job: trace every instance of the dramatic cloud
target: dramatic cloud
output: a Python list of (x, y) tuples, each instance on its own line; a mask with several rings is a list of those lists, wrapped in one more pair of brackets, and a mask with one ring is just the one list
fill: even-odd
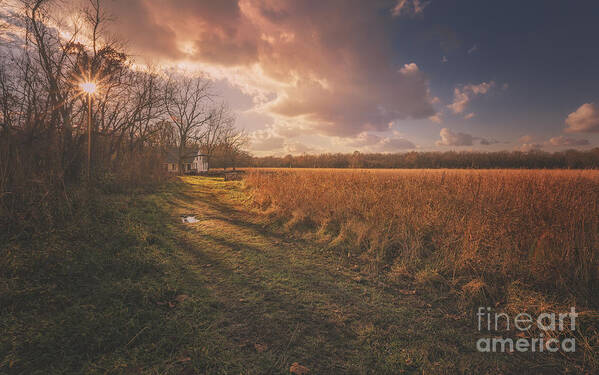
[(454, 90), (454, 94), (453, 103), (446, 106), (451, 109), (454, 113), (458, 114), (463, 112), (472, 98), (477, 96), (486, 94), (489, 90), (495, 86), (494, 80), (489, 82), (483, 82), (477, 85), (471, 84), (460, 87), (456, 87)]
[[(254, 97), (265, 114), (292, 120), (293, 127), (299, 124), (315, 133), (333, 136), (352, 136), (368, 130), (383, 131), (391, 120), (412, 118), (421, 119), (434, 115), (426, 78), (416, 63), (409, 61), (395, 64), (403, 59), (393, 47), (393, 35), (387, 31), (396, 20), (380, 10), (380, 3), (367, 1), (330, 1), (230, 0), (208, 1), (182, 0), (171, 2), (155, 0), (110, 1), (112, 13), (119, 16), (116, 22), (119, 33), (128, 36), (130, 45), (140, 57), (145, 54), (162, 61), (195, 66), (220, 79), (224, 78)], [(427, 3), (416, 0), (406, 0), (387, 7), (396, 14), (421, 13)]]
[(475, 113), (471, 113), (473, 112), (467, 114), (464, 116), (464, 120), (465, 118), (466, 120), (474, 118), (476, 116)]
[(587, 103), (580, 106), (576, 111), (569, 114), (566, 119), (565, 122), (567, 126), (565, 131), (569, 133), (581, 133), (585, 132), (589, 133), (599, 132), (599, 107), (592, 103)]
[(471, 146), (475, 143), (473, 142), (478, 140), (480, 144), (485, 146), (497, 143), (499, 143), (495, 140), (478, 137), (476, 137), (466, 133), (456, 132), (451, 131), (453, 130), (446, 128), (442, 128), (440, 134), (441, 140), (437, 141), (436, 144), (438, 146)]
[(395, 17), (402, 15), (406, 15), (413, 16), (423, 13), (425, 7), (429, 5), (430, 1), (410, 0), (397, 0), (395, 7), (391, 11), (392, 15)]
[(579, 139), (571, 138), (563, 136), (557, 136), (559, 137), (554, 137), (550, 139), (547, 143), (552, 146), (582, 146), (589, 145), (589, 141), (585, 139)]
[(109, 7), (110, 12), (117, 16), (114, 26), (117, 35), (126, 35), (128, 44), (132, 46), (136, 52), (146, 55), (162, 58), (180, 59), (184, 57), (184, 53), (179, 48), (177, 44), (177, 34), (171, 24), (161, 22), (160, 17), (155, 13), (155, 9), (152, 4), (143, 0), (129, 0), (127, 1), (110, 1), (103, 3)]

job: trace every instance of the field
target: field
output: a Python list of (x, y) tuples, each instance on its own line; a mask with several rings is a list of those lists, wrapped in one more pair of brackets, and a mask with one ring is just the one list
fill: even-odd
[(491, 303), (500, 302), (508, 285), (516, 281), (529, 282), (549, 293), (571, 298), (584, 305), (599, 301), (597, 293), (599, 277), (599, 175), (598, 171), (450, 170), (393, 170), (369, 171), (297, 170), (292, 172), (255, 170), (250, 172), (245, 184), (252, 189), (254, 201), (272, 216), (284, 220), (286, 225), (301, 230), (312, 230), (332, 248), (339, 249), (365, 261), (374, 272), (384, 272), (397, 277), (407, 274), (418, 274), (423, 280), (442, 275), (452, 282), (465, 285), (468, 292), (474, 285), (484, 289)]
[(515, 281), (529, 282), (549, 293), (587, 305), (598, 302), (597, 294), (599, 277), (599, 171), (491, 170), (297, 170), (290, 172), (283, 170), (253, 170), (246, 179), (246, 185), (252, 189), (254, 200), (272, 216), (285, 221), (288, 227), (313, 230), (333, 248), (342, 249), (364, 260), (376, 272), (384, 272), (397, 277), (407, 274), (419, 275), (423, 280), (440, 274), (457, 284), (465, 284), (464, 293), (472, 293), (475, 285), (494, 303), (502, 301), (508, 286)]
[[(454, 296), (459, 314), (470, 315), (480, 306), (494, 306), (510, 313), (553, 311), (575, 306), (593, 316), (599, 300), (599, 171), (543, 170), (379, 170), (257, 169), (249, 171), (245, 183), (251, 190), (254, 201), (272, 221), (281, 223), (290, 231), (303, 233), (350, 262), (360, 262), (370, 273), (393, 283), (407, 280), (422, 288), (433, 290), (449, 290)], [(596, 329), (592, 329), (588, 350), (596, 354), (598, 336)]]
[[(0, 249), (0, 373), (246, 374), (283, 374), (306, 368), (313, 374), (479, 373), (484, 374), (538, 372), (594, 373), (597, 369), (598, 321), (596, 310), (597, 260), (597, 173), (588, 171), (378, 171), (248, 170), (244, 181), (225, 182), (221, 178), (185, 177), (153, 190), (121, 193), (97, 191), (85, 205), (72, 206), (72, 216), (55, 228), (40, 228), (3, 239)], [(566, 311), (573, 304), (579, 313), (576, 330), (559, 333), (576, 339), (576, 353), (478, 353), (476, 339), (489, 334), (477, 331), (474, 313), (478, 305), (509, 312)], [(193, 213), (199, 222), (182, 225), (180, 215)], [(517, 332), (500, 332), (511, 337)]]

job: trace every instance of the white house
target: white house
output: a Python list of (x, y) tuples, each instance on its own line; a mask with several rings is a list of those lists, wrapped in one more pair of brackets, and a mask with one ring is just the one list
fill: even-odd
[(208, 155), (204, 154), (197, 154), (193, 159), (192, 166), (196, 173), (197, 172), (207, 172), (208, 170)]
[[(183, 158), (182, 162), (183, 174), (189, 174), (200, 173), (208, 171), (208, 156), (205, 154), (198, 153), (197, 150), (192, 151), (190, 150)], [(172, 149), (168, 151), (164, 164), (167, 171), (171, 173), (179, 173), (179, 156), (177, 149)]]

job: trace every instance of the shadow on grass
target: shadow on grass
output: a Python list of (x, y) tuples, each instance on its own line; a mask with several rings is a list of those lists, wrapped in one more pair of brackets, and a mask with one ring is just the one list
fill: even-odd
[[(26, 241), (4, 243), (0, 249), (0, 278), (2, 285), (0, 292), (0, 373), (104, 373), (109, 372), (178, 373), (187, 368), (207, 373), (244, 372), (244, 364), (239, 359), (239, 348), (213, 328), (223, 310), (205, 286), (205, 280), (192, 274), (175, 254), (178, 250), (170, 224), (170, 207), (162, 202), (163, 193), (136, 196), (118, 195), (98, 195), (86, 206), (78, 210), (67, 225), (40, 233)], [(189, 295), (185, 301), (176, 296)]]

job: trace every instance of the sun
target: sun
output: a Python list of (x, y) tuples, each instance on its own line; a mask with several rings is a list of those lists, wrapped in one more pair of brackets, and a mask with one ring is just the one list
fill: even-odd
[(92, 95), (96, 93), (97, 89), (97, 84), (94, 82), (83, 82), (79, 84), (79, 86), (81, 90), (89, 95)]

